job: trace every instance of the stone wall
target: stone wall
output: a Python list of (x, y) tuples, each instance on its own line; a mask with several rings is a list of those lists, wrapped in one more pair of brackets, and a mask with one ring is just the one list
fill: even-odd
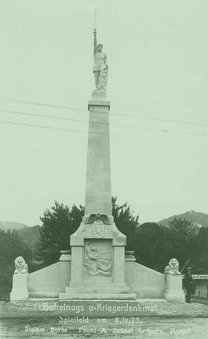
[(54, 298), (58, 297), (60, 289), (60, 277), (59, 279), (60, 271), (60, 262), (59, 262), (36, 271), (29, 274), (29, 280), (28, 285), (29, 293), (29, 297), (40, 298), (48, 297), (49, 298)]
[(61, 250), (62, 254), (58, 262), (54, 264), (29, 274), (29, 283), (28, 281), (29, 297), (32, 298), (59, 298), (59, 293), (64, 291), (66, 286), (68, 286), (71, 278), (71, 256), (68, 251), (62, 251)]
[(125, 269), (126, 277), (126, 282), (127, 286), (129, 286), (132, 291), (136, 292), (137, 298), (164, 298), (164, 295), (166, 287), (166, 283), (164, 274), (158, 272), (142, 265), (137, 263), (132, 260), (130, 261), (126, 259)]

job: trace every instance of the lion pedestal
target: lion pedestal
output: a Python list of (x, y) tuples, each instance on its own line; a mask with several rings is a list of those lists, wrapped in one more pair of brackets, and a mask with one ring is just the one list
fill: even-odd
[(21, 300), (26, 300), (29, 298), (28, 285), (28, 273), (24, 273), (26, 274), (14, 274), (13, 277), (13, 288), (11, 293), (10, 294), (10, 301)]
[(185, 296), (182, 287), (182, 276), (180, 272), (179, 271), (179, 264), (177, 260), (178, 259), (173, 258), (169, 261), (169, 265), (165, 268), (166, 286), (165, 294), (164, 295), (166, 299), (170, 302), (185, 302)]
[(15, 260), (15, 271), (13, 277), (13, 288), (11, 293), (10, 294), (10, 301), (25, 300), (27, 300), (29, 297), (28, 284), (28, 268), (23, 257), (17, 257)]
[(170, 302), (185, 302), (185, 297), (184, 293), (182, 289), (182, 276), (180, 275), (167, 275), (166, 278), (166, 283), (165, 298)]

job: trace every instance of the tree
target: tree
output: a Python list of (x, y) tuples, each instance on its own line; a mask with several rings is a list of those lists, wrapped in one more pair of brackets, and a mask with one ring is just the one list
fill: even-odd
[[(75, 204), (71, 209), (67, 206), (55, 202), (55, 205), (51, 207), (51, 210), (47, 209), (44, 213), (44, 217), (40, 217), (43, 224), (40, 229), (40, 237), (35, 253), (36, 265), (36, 269), (52, 264), (58, 261), (60, 256), (60, 251), (66, 249), (70, 249), (70, 235), (74, 233), (78, 228), (82, 220), (84, 213), (84, 207), (80, 205), (78, 208)], [(114, 220), (119, 230), (127, 236), (127, 249), (133, 249), (134, 236), (138, 223), (138, 217), (134, 217), (129, 205), (126, 203), (120, 206), (116, 202), (117, 198), (112, 198), (112, 213), (114, 217)]]
[(122, 233), (126, 235), (126, 250), (134, 250), (135, 246), (135, 237), (138, 226), (138, 222), (139, 216), (134, 216), (132, 211), (131, 210), (130, 206), (127, 202), (122, 205), (118, 205), (117, 202), (117, 197), (112, 197), (112, 214), (114, 218), (114, 221), (117, 227)]
[(172, 235), (170, 230), (156, 223), (145, 223), (140, 225), (137, 232), (136, 231), (135, 248), (134, 246), (136, 260), (141, 264), (161, 272), (164, 272), (165, 267), (171, 258), (176, 256), (175, 250), (176, 242), (177, 242), (176, 237)]
[[(181, 269), (189, 258), (190, 259), (190, 263), (195, 265), (195, 267), (205, 267), (205, 261), (208, 255), (207, 246), (208, 232), (202, 231), (200, 228), (200, 231), (190, 222), (184, 219), (177, 219), (175, 218), (169, 222), (168, 227), (154, 223), (145, 223), (139, 226), (137, 233), (136, 231), (135, 251), (135, 255), (138, 262), (153, 269), (163, 272), (165, 267), (171, 258), (175, 257), (179, 262)], [(200, 258), (200, 264), (197, 258)]]
[(191, 245), (192, 244), (192, 240), (196, 237), (196, 229), (192, 222), (185, 219), (179, 218), (175, 218), (169, 222), (169, 228), (172, 234), (172, 236), (176, 238), (175, 252), (176, 254), (175, 255), (179, 262), (181, 267), (182, 268), (189, 258), (191, 265), (192, 251), (193, 249)]
[(201, 227), (198, 233), (190, 242), (190, 253), (191, 263), (192, 263), (194, 267), (194, 271), (196, 271), (196, 273), (207, 273), (208, 271), (208, 228), (206, 227)]
[(30, 270), (32, 257), (32, 253), (23, 240), (19, 236), (16, 230), (4, 230), (0, 229), (0, 259), (1, 257), (0, 264), (0, 299), (8, 298), (12, 287), (12, 277), (15, 269), (14, 262), (16, 257), (20, 256), (24, 257), (24, 258), (28, 265)]
[(182, 239), (182, 241), (188, 241), (192, 238), (197, 234), (199, 229), (197, 228), (196, 227), (192, 222), (185, 219), (179, 218), (174, 218), (174, 219), (168, 222), (169, 228), (178, 235), (178, 237)]
[(43, 224), (40, 229), (40, 238), (36, 248), (35, 254), (35, 258), (40, 261), (40, 265), (38, 268), (46, 266), (58, 261), (60, 254), (60, 250), (70, 249), (70, 235), (74, 233), (78, 228), (82, 220), (84, 213), (84, 207), (80, 206), (73, 205), (71, 209), (67, 206), (66, 206), (55, 201), (55, 205), (51, 207), (51, 210), (47, 209), (44, 213), (44, 216), (40, 218)]

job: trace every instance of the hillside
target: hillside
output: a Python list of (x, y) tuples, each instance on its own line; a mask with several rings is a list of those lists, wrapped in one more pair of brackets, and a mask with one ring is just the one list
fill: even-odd
[(35, 243), (36, 243), (38, 239), (40, 234), (39, 229), (40, 231), (40, 226), (36, 225), (37, 226), (23, 228), (23, 229), (18, 230), (18, 232), (20, 236), (25, 242), (28, 246), (29, 248), (34, 249)]
[(29, 226), (27, 226), (27, 225), (15, 222), (0, 221), (0, 229), (8, 230), (11, 229), (19, 230), (24, 228)]
[(39, 232), (40, 226), (37, 225), (37, 226), (30, 227), (24, 224), (19, 223), (15, 222), (2, 222), (4, 221), (0, 222), (0, 229), (9, 230), (16, 230), (20, 236), (25, 242), (28, 246), (29, 248), (33, 249), (35, 244), (39, 237)]
[(203, 213), (199, 212), (195, 212), (193, 209), (192, 211), (188, 211), (182, 214), (174, 215), (166, 219), (161, 220), (159, 223), (165, 226), (168, 226), (168, 222), (176, 218), (179, 219), (186, 219), (186, 220), (191, 222), (195, 225), (199, 227), (208, 227), (208, 214)]

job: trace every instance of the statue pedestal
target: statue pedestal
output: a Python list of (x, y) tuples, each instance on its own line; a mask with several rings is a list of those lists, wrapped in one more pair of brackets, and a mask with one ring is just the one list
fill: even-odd
[(166, 274), (166, 283), (165, 298), (170, 302), (185, 302), (185, 296), (182, 287), (182, 276), (180, 275), (176, 275)]
[(26, 300), (29, 298), (28, 283), (28, 278), (29, 274), (27, 273), (20, 274), (22, 273), (18, 274), (14, 274), (13, 277), (13, 288), (11, 293), (10, 294), (10, 301)]
[(65, 289), (65, 293), (60, 293), (58, 298), (62, 300), (79, 299), (131, 299), (135, 299), (137, 296), (133, 293), (129, 293), (129, 287), (126, 286), (124, 273), (125, 269), (124, 253), (126, 237), (118, 230), (115, 224), (105, 224), (101, 221), (95, 221), (91, 224), (86, 223), (83, 221), (77, 231), (71, 237), (72, 258), (71, 273), (71, 280), (69, 285)]
[(93, 90), (92, 95), (92, 100), (97, 101), (106, 101), (106, 91), (102, 90)]

